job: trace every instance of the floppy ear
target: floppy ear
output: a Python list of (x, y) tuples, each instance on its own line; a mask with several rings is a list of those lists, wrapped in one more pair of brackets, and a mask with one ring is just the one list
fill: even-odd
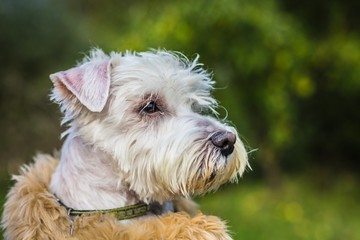
[(53, 83), (56, 90), (60, 91), (63, 99), (55, 99), (61, 102), (67, 98), (75, 96), (81, 103), (83, 105), (91, 111), (96, 112), (101, 112), (105, 105), (109, 95), (110, 81), (110, 61), (107, 59), (94, 59), (79, 66), (78, 66), (65, 71), (61, 71), (50, 75), (50, 78)]

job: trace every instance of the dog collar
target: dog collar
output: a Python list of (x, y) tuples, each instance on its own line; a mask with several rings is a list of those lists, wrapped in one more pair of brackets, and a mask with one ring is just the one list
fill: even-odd
[(142, 202), (140, 202), (136, 204), (123, 207), (119, 208), (100, 210), (76, 210), (69, 207), (62, 203), (60, 199), (56, 198), (57, 202), (66, 209), (68, 217), (69, 216), (80, 216), (86, 214), (112, 214), (119, 220), (124, 220), (138, 217), (146, 215), (149, 210), (149, 206), (146, 204)]

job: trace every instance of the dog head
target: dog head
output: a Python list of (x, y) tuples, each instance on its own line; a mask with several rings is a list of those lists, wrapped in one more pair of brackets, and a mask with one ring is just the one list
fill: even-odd
[(209, 74), (202, 68), (197, 59), (190, 61), (181, 54), (163, 51), (154, 51), (139, 53), (112, 53), (108, 56), (100, 50), (94, 50), (77, 67), (50, 75), (54, 88), (51, 96), (54, 101), (60, 104), (64, 116), (63, 123), (68, 123), (71, 127), (64, 133), (76, 133), (85, 144), (108, 154), (118, 177), (119, 184), (127, 184), (144, 202), (155, 201), (161, 202), (181, 196), (197, 195), (216, 189), (226, 181), (236, 181), (248, 164), (247, 153), (235, 129), (215, 118), (217, 103), (210, 93), (213, 88), (213, 82)]

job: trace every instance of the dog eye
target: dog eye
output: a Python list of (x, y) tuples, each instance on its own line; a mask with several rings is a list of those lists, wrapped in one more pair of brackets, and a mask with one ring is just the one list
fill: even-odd
[(150, 114), (160, 111), (156, 103), (157, 102), (151, 101), (149, 101), (142, 109), (143, 112)]

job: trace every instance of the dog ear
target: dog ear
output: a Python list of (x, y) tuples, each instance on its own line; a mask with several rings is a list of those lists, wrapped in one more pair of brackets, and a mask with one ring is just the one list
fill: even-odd
[(50, 75), (50, 78), (54, 85), (54, 87), (61, 95), (62, 100), (56, 99), (55, 100), (60, 102), (61, 101), (74, 96), (87, 108), (91, 111), (96, 112), (101, 112), (106, 104), (109, 95), (110, 83), (110, 70), (111, 64), (109, 59), (93, 59), (78, 66), (65, 71), (61, 71)]

